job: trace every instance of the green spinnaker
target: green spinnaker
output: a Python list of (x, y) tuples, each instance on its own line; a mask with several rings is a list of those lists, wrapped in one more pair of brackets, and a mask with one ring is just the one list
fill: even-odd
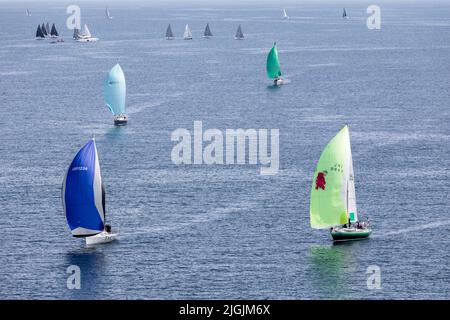
[(267, 73), (268, 77), (273, 79), (281, 76), (281, 73), (279, 61), (277, 47), (275, 42), (274, 45), (270, 51), (267, 57), (267, 61), (266, 65)]
[(311, 227), (317, 229), (322, 229), (345, 224), (348, 220), (347, 210), (348, 202), (348, 182), (349, 168), (351, 160), (351, 151), (348, 126), (345, 126), (327, 145), (323, 151), (317, 164), (314, 174), (311, 191), (310, 204), (310, 219)]

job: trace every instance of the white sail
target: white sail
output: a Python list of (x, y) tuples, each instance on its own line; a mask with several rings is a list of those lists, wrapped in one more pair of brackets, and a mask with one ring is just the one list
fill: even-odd
[(91, 38), (91, 34), (89, 30), (87, 25), (85, 23), (83, 27), (82, 34), (80, 34), (84, 37), (89, 38)]
[(107, 19), (112, 19), (113, 18), (110, 14), (108, 7), (106, 7), (105, 11), (105, 15)]
[(352, 155), (350, 149), (349, 158), (349, 163), (347, 186), (347, 208), (348, 216), (351, 220), (353, 222), (359, 221), (358, 220), (357, 210), (356, 203), (355, 180), (353, 168)]
[(185, 40), (189, 40), (192, 39), (192, 33), (190, 29), (188, 24), (186, 24), (186, 25), (183, 37), (184, 37)]
[(283, 18), (285, 19), (289, 19), (289, 18), (285, 9), (283, 7), (282, 11), (283, 9)]

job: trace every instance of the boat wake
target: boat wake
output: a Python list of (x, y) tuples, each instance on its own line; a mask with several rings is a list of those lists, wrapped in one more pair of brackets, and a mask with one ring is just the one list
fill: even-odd
[(430, 223), (423, 225), (407, 228), (394, 231), (391, 231), (379, 234), (373, 235), (373, 238), (377, 238), (395, 235), (413, 232), (419, 231), (427, 229), (431, 229), (438, 228), (450, 225), (450, 220), (445, 220), (447, 221), (438, 221)]
[(176, 231), (193, 225), (199, 224), (206, 223), (217, 220), (225, 216), (225, 215), (251, 209), (256, 207), (257, 203), (246, 203), (245, 205), (214, 209), (194, 217), (186, 222), (168, 226), (156, 226), (148, 228), (144, 228), (129, 232), (125, 232), (121, 234), (121, 239), (131, 236), (141, 235), (148, 234), (158, 234)]

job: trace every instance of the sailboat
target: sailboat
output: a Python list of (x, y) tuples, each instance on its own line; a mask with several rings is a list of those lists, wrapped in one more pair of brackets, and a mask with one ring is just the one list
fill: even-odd
[(346, 12), (346, 10), (344, 7), (342, 16), (344, 19), (348, 19), (349, 18)]
[(316, 167), (311, 191), (310, 204), (310, 219), (311, 227), (315, 229), (326, 229), (330, 228), (331, 235), (334, 241), (339, 241), (363, 239), (369, 237), (372, 231), (367, 224), (358, 222), (353, 166), (348, 125), (345, 126), (326, 146), (321, 155)]
[(183, 38), (184, 36), (184, 40), (192, 40), (192, 33), (190, 29), (188, 24), (186, 24), (184, 33)]
[(31, 16), (31, 12), (27, 7), (26, 12), (27, 16), (30, 17)]
[(174, 39), (174, 35), (172, 31), (171, 25), (169, 24), (166, 30), (166, 38), (167, 40), (171, 40)]
[(128, 117), (125, 113), (126, 88), (126, 84), (124, 74), (119, 64), (116, 64), (109, 72), (105, 81), (104, 88), (104, 99), (107, 106), (114, 116), (114, 121), (115, 125), (123, 125), (127, 124)]
[(41, 25), (38, 25), (36, 33), (36, 40), (41, 40), (45, 39), (45, 36), (42, 30)]
[(110, 19), (109, 20), (113, 19), (113, 18), (110, 14), (108, 7), (106, 7), (105, 12), (106, 19)]
[(78, 28), (74, 28), (73, 36), (73, 40), (74, 39), (76, 40), (80, 38), (80, 30)]
[(266, 67), (267, 75), (270, 79), (273, 79), (274, 83), (274, 85), (282, 85), (284, 82), (283, 78), (281, 78), (281, 74), (280, 65), (279, 61), (277, 47), (275, 42), (267, 57)]
[(50, 34), (52, 38), (58, 37), (59, 35), (57, 31), (54, 23), (53, 22)]
[(209, 38), (213, 36), (213, 35), (210, 29), (209, 24), (208, 22), (207, 25), (206, 25), (203, 37), (205, 38)]
[(244, 35), (242, 31), (241, 25), (239, 25), (235, 35), (235, 39), (237, 40), (241, 40), (244, 39)]
[(284, 8), (282, 9), (283, 15), (283, 19), (289, 19), (289, 15), (288, 17), (286, 10)]
[(85, 238), (86, 244), (90, 245), (110, 242), (116, 239), (118, 233), (113, 233), (109, 225), (105, 224), (105, 191), (101, 175), (98, 155), (95, 140), (91, 139), (78, 152), (71, 163), (64, 177), (62, 188), (62, 202), (68, 225), (74, 237)]
[(82, 32), (78, 36), (77, 42), (93, 42), (98, 41), (98, 38), (93, 38), (88, 27), (86, 24), (84, 24)]

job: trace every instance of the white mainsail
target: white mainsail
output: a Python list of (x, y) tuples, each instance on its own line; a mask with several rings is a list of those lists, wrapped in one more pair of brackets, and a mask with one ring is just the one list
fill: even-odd
[(192, 33), (190, 29), (188, 24), (186, 24), (186, 25), (183, 37), (184, 37), (185, 40), (191, 40), (192, 38)]
[(85, 24), (84, 24), (81, 36), (86, 38), (90, 38), (92, 37), (87, 25)]
[(282, 11), (283, 9), (283, 18), (285, 19), (289, 19), (289, 16), (288, 16), (286, 11), (283, 7)]
[(354, 222), (358, 221), (357, 209), (356, 204), (355, 180), (354, 175), (352, 157), (351, 151), (350, 149), (349, 155), (349, 159), (347, 181), (347, 209), (348, 217), (350, 218), (352, 222)]

